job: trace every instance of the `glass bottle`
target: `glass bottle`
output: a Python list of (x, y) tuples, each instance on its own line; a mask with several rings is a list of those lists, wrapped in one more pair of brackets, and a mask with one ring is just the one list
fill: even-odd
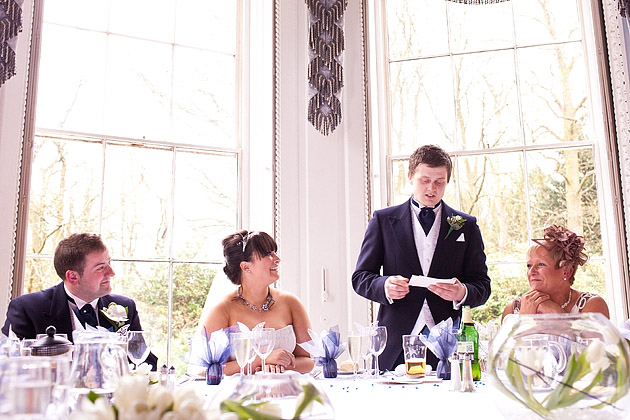
[(472, 320), (471, 309), (468, 305), (462, 308), (462, 327), (458, 337), (458, 353), (472, 353), (472, 377), (475, 382), (481, 380), (481, 371), (478, 354), (478, 347), (479, 335)]

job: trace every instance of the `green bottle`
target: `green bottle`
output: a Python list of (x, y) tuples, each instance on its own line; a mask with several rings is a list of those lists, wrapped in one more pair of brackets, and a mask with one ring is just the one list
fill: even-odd
[(472, 368), (473, 381), (481, 381), (481, 372), (478, 354), (478, 345), (479, 335), (472, 320), (471, 309), (468, 305), (462, 308), (462, 327), (458, 336), (458, 353), (473, 353)]

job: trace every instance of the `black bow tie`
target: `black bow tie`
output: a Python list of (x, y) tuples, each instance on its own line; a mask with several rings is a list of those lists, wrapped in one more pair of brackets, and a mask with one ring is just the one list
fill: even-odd
[(429, 206), (420, 207), (420, 204), (411, 197), (412, 202), (415, 206), (420, 208), (420, 213), (419, 211), (418, 219), (426, 235), (428, 235), (435, 220), (435, 209), (441, 204), (441, 200), (435, 207), (427, 207)]
[[(86, 303), (83, 307), (77, 309), (75, 312), (80, 321), (84, 327), (86, 323), (94, 327), (98, 327), (98, 321), (97, 316), (94, 309), (90, 303)], [(76, 305), (76, 301), (70, 296), (66, 294), (68, 301)]]

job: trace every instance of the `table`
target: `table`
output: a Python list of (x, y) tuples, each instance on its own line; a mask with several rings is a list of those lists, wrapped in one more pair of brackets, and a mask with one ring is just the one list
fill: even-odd
[[(340, 420), (351, 419), (373, 419), (388, 420), (414, 418), (454, 418), (462, 418), (468, 420), (498, 420), (504, 418), (495, 403), (496, 391), (484, 381), (475, 382), (475, 392), (465, 393), (450, 391), (450, 381), (409, 385), (380, 383), (384, 380), (390, 380), (395, 378), (385, 376), (380, 380), (353, 378), (349, 376), (340, 376), (334, 379), (317, 378), (312, 380), (328, 397), (335, 411), (335, 417)], [(205, 385), (205, 381), (196, 381), (195, 386), (208, 398), (212, 398), (219, 387)]]
[(432, 418), (460, 418), (468, 420), (492, 420), (504, 418), (494, 403), (493, 396), (495, 391), (484, 382), (475, 382), (475, 393), (465, 393), (450, 391), (450, 381), (444, 381), (440, 383), (427, 383), (416, 385), (385, 384), (376, 382), (372, 380), (336, 378), (337, 379), (319, 379), (315, 381), (325, 391), (334, 406), (336, 419), (350, 419), (354, 418), (373, 419)]

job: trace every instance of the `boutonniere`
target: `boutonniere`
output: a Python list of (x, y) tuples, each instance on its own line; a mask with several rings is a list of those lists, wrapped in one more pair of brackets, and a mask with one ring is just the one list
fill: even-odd
[(467, 220), (458, 215), (454, 215), (456, 216), (447, 217), (447, 221), (449, 225), (450, 226), (447, 234), (444, 239), (447, 239), (451, 232), (455, 230), (459, 230), (462, 228), (466, 221)]
[(101, 312), (105, 317), (112, 325), (115, 331), (121, 328), (128, 320), (128, 308), (121, 305), (116, 304), (115, 302), (111, 302), (106, 308), (101, 309)]

